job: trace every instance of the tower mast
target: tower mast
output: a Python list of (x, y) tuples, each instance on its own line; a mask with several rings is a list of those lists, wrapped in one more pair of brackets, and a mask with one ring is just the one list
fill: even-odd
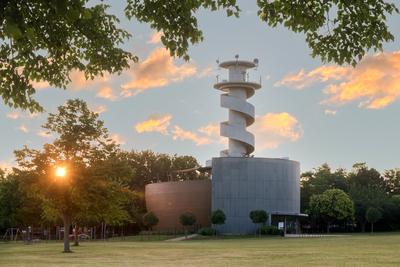
[(220, 152), (220, 157), (247, 157), (254, 151), (255, 145), (254, 135), (246, 130), (246, 128), (254, 123), (255, 117), (255, 113), (254, 106), (246, 100), (255, 94), (255, 90), (262, 88), (260, 83), (258, 83), (249, 81), (247, 70), (257, 67), (258, 63), (257, 58), (253, 62), (249, 61), (238, 60), (238, 54), (235, 60), (222, 62), (218, 66), (228, 70), (228, 80), (224, 80), (215, 84), (214, 88), (224, 92), (221, 96), (221, 107), (228, 109), (229, 115), (229, 120), (221, 123), (220, 126), (220, 135), (229, 138), (229, 148)]

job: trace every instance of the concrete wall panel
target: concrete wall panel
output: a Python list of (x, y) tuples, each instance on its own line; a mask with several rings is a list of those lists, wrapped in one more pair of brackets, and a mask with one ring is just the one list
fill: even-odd
[(225, 157), (214, 158), (212, 162), (212, 210), (222, 209), (227, 216), (226, 223), (218, 228), (223, 233), (245, 234), (252, 233), (256, 230), (256, 226), (250, 221), (249, 214), (251, 210), (261, 209), (265, 210), (269, 213), (286, 213), (291, 214), (300, 213), (300, 166), (299, 162), (283, 159), (255, 158)]

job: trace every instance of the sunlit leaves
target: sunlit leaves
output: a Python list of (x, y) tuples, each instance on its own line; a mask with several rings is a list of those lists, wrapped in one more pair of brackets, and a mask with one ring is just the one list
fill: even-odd
[(2, 1), (0, 5), (0, 77), (0, 95), (5, 103), (10, 106), (16, 108), (28, 109), (32, 112), (42, 110), (41, 106), (33, 97), (36, 91), (33, 85), (34, 81), (46, 81), (53, 87), (65, 88), (70, 81), (69, 74), (74, 69), (84, 72), (86, 78), (91, 79), (106, 72), (113, 73), (118, 73), (129, 67), (130, 60), (137, 61), (135, 56), (119, 47), (131, 35), (126, 31), (118, 28), (119, 18), (107, 13), (107, 6), (102, 3), (95, 5), (87, 5), (88, 0), (39, 0), (37, 1)]
[(378, 51), (382, 50), (383, 42), (394, 41), (394, 36), (389, 30), (387, 23), (387, 15), (400, 12), (392, 1), (378, 0), (357, 1), (339, 0), (324, 0), (318, 1), (296, 0), (277, 0), (273, 1), (265, 0), (258, 0), (257, 2), (260, 9), (259, 13), (260, 18), (268, 23), (268, 25), (274, 27), (281, 24), (295, 32), (301, 32), (305, 34), (307, 42), (312, 51), (312, 56), (318, 56), (325, 62), (334, 62), (338, 64), (344, 64), (346, 63), (354, 65), (370, 50)]
[(239, 8), (236, 4), (236, 0), (196, 0), (192, 1), (170, 0), (127, 0), (128, 4), (125, 11), (128, 18), (135, 18), (140, 22), (144, 22), (149, 23), (151, 27), (158, 31), (164, 32), (161, 40), (164, 45), (170, 52), (171, 56), (175, 56), (182, 57), (187, 60), (189, 59), (188, 50), (189, 44), (195, 44), (203, 40), (203, 33), (198, 27), (198, 21), (194, 14), (202, 8), (209, 9), (213, 11), (220, 8), (225, 9), (228, 16), (238, 16), (239, 12)]

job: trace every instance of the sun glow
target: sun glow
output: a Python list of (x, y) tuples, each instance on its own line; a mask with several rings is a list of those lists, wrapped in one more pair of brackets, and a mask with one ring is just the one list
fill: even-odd
[(57, 167), (55, 173), (56, 177), (65, 177), (66, 175), (66, 168), (64, 167)]

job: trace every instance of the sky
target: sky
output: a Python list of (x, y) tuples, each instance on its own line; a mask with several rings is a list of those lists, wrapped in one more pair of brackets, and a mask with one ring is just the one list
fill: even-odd
[(334, 168), (350, 169), (355, 162), (364, 162), (380, 171), (400, 167), (400, 108), (399, 104), (400, 92), (400, 16), (390, 18), (389, 25), (396, 38), (394, 42), (385, 44), (383, 53), (371, 53), (362, 60), (356, 68), (323, 63), (317, 58), (312, 58), (303, 34), (296, 34), (282, 27), (270, 28), (257, 17), (256, 1), (238, 1), (242, 10), (240, 18), (227, 18), (224, 11), (212, 12), (202, 9), (198, 14), (199, 25), (204, 35), (204, 41), (189, 48), (190, 62), (170, 57), (160, 42), (160, 33), (153, 30), (148, 25), (126, 20), (123, 14), (123, 1), (108, 1), (111, 6), (110, 11), (121, 19), (121, 27), (129, 31), (134, 36), (122, 46), (138, 56), (141, 60), (119, 75), (109, 75), (87, 82), (79, 71), (71, 73), (72, 82), (66, 90), (52, 88), (43, 82), (35, 84), (38, 91), (35, 97), (45, 108), (46, 113), (32, 114), (0, 104), (0, 167), (9, 167), (15, 165), (13, 151), (24, 146), (39, 148), (45, 143), (53, 141), (55, 137), (46, 133), (41, 127), (45, 122), (48, 112), (53, 112), (68, 99), (79, 98), (85, 100), (104, 122), (114, 140), (127, 150), (151, 150), (162, 153), (195, 156), (202, 165), (209, 159), (219, 156), (219, 151), (226, 147), (226, 138), (219, 137), (219, 123), (227, 119), (227, 110), (220, 107), (220, 92), (212, 88), (217, 76), (226, 77), (227, 73), (217, 66), (216, 60), (232, 60), (237, 53), (242, 60), (259, 59), (259, 67), (250, 73), (250, 79), (262, 82), (262, 88), (248, 101), (255, 105), (257, 122), (248, 129), (255, 134), (256, 157), (287, 157), (300, 162), (302, 171), (310, 170), (326, 162)]

